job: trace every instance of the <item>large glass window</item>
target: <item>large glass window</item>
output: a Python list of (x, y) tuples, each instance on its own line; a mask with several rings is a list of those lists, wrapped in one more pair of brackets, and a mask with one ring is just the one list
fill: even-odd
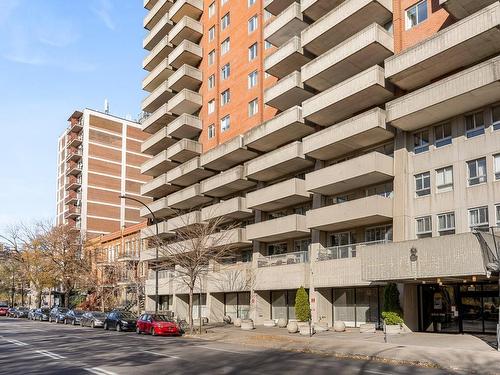
[(484, 157), (479, 159), (473, 160), (467, 162), (468, 174), (468, 185), (471, 186), (487, 182), (486, 160)]
[(428, 130), (425, 130), (414, 133), (413, 138), (414, 136), (414, 153), (416, 154), (428, 151), (429, 149), (429, 132)]
[(230, 39), (228, 36), (221, 44), (221, 55), (223, 55), (230, 51)]
[(256, 71), (252, 71), (248, 76), (248, 87), (249, 89), (255, 87), (257, 84), (258, 72)]
[(435, 142), (435, 146), (436, 148), (444, 146), (452, 143), (451, 128), (451, 124), (449, 123), (446, 123), (435, 126), (434, 128)]
[(213, 89), (215, 86), (215, 75), (213, 74), (209, 76), (208, 81), (208, 89)]
[(439, 235), (455, 234), (455, 216), (454, 212), (450, 212), (448, 213), (439, 214), (437, 215), (438, 225), (438, 229)]
[(209, 29), (208, 36), (209, 42), (211, 42), (215, 37), (215, 26), (213, 26)]
[(500, 180), (500, 154), (498, 154), (494, 156), (494, 168), (495, 178), (496, 180)]
[(224, 30), (230, 25), (230, 14), (228, 11), (221, 19), (221, 29)]
[(393, 236), (392, 235), (392, 225), (386, 225), (384, 226), (380, 226), (368, 228), (365, 231), (365, 241), (367, 242), (382, 241), (392, 241)]
[(484, 134), (485, 128), (484, 119), (484, 115), (482, 111), (466, 116), (465, 118), (466, 130), (466, 134), (467, 138), (471, 138), (479, 135)]
[(485, 207), (481, 207), (469, 209), (469, 226), (471, 229), (478, 228), (486, 228), (489, 226), (488, 217), (488, 206), (483, 206)]
[(258, 19), (257, 15), (253, 15), (248, 21), (248, 32), (249, 34), (253, 32), (257, 29), (258, 25)]
[(229, 103), (230, 101), (230, 90), (228, 89), (221, 93), (221, 106), (223, 106)]
[(493, 129), (496, 130), (500, 129), (500, 106), (496, 106), (492, 108), (492, 121)]
[(213, 65), (215, 61), (215, 50), (213, 50), (209, 52), (208, 57), (208, 65)]
[(223, 81), (229, 78), (230, 76), (231, 71), (230, 67), (230, 63), (226, 63), (221, 69), (221, 80), (223, 80)]
[(423, 0), (407, 9), (405, 13), (406, 19), (405, 26), (406, 24), (406, 30), (410, 29), (415, 26), (426, 20), (428, 17), (427, 0)]
[(208, 10), (208, 17), (211, 18), (215, 13), (215, 2), (213, 2), (209, 5)]
[(287, 253), (287, 243), (285, 242), (281, 243), (268, 244), (267, 247), (268, 255), (275, 255)]
[(208, 127), (208, 139), (211, 139), (215, 137), (215, 126), (214, 124), (210, 124)]
[(436, 170), (436, 187), (438, 192), (442, 192), (449, 191), (453, 189), (453, 170), (452, 166), (448, 166), (448, 167), (441, 168)]
[(425, 172), (423, 173), (417, 174), (413, 177), (415, 177), (415, 189), (416, 195), (420, 197), (421, 196), (429, 195), (430, 193), (430, 172)]
[(431, 216), (424, 216), (426, 217), (421, 217), (416, 219), (416, 232), (417, 238), (421, 238), (430, 237), (432, 236), (432, 221)]
[(251, 117), (258, 113), (258, 99), (256, 98), (248, 103), (248, 117)]
[(258, 45), (259, 44), (255, 43), (249, 47), (248, 52), (248, 57), (249, 61), (250, 61), (254, 60), (257, 56), (258, 52)]
[(227, 131), (230, 127), (230, 116), (228, 115), (222, 118), (220, 122), (221, 128), (221, 132), (223, 132)]

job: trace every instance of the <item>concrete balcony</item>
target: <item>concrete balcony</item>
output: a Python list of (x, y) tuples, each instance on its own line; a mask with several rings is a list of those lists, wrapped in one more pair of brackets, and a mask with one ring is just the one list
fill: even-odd
[(202, 151), (202, 144), (196, 141), (188, 139), (182, 139), (167, 149), (167, 155), (168, 159), (172, 160), (179, 163), (183, 163), (195, 157), (200, 155)]
[(179, 187), (173, 185), (167, 182), (167, 174), (165, 173), (143, 184), (140, 189), (141, 195), (153, 198), (160, 198), (165, 196), (175, 191), (179, 190)]
[(141, 124), (142, 131), (148, 133), (153, 134), (157, 132), (161, 129), (166, 126), (176, 118), (174, 114), (168, 111), (168, 103), (165, 103), (153, 113), (144, 120)]
[(273, 20), (265, 26), (264, 33), (264, 39), (268, 41), (272, 44), (278, 47), (282, 45), (294, 36), (300, 35), (300, 32), (308, 26), (307, 22), (303, 20), (303, 16), (300, 10), (300, 4), (296, 2), (293, 2)]
[(152, 30), (160, 20), (166, 15), (169, 10), (173, 5), (175, 0), (159, 0), (150, 8), (146, 8), (150, 10), (149, 11), (144, 19), (143, 25), (146, 30)]
[(204, 221), (211, 220), (223, 217), (224, 219), (231, 220), (241, 220), (253, 217), (253, 210), (246, 208), (246, 198), (242, 197), (235, 197), (228, 200), (217, 203), (213, 205), (202, 208), (201, 213), (201, 220)]
[(149, 51), (153, 49), (156, 44), (167, 35), (172, 28), (173, 28), (174, 24), (170, 19), (168, 13), (164, 15), (150, 31), (143, 41), (143, 48)]
[(227, 264), (216, 264), (210, 272), (207, 277), (206, 291), (210, 293), (223, 293), (234, 292), (249, 291), (251, 288), (252, 280), (254, 276), (251, 262), (243, 262), (245, 263)]
[(65, 189), (71, 191), (77, 190), (81, 187), (82, 181), (81, 177), (70, 176), (66, 178), (66, 180)]
[(297, 252), (295, 253), (288, 253), (270, 256), (263, 256), (259, 257), (258, 261), (262, 266), (257, 268), (255, 280), (254, 290), (276, 290), (297, 289), (301, 287), (309, 287), (310, 283), (310, 265), (307, 252)]
[(182, 114), (173, 121), (167, 125), (168, 134), (173, 137), (178, 139), (187, 138), (191, 139), (198, 136), (202, 130), (202, 123), (199, 117), (188, 114)]
[(266, 72), (278, 78), (282, 78), (291, 73), (310, 61), (312, 59), (306, 54), (305, 56), (304, 54), (299, 37), (293, 37), (272, 54), (265, 58), (264, 64), (264, 68)]
[[(473, 233), (463, 233), (459, 234), (383, 244), (365, 247), (360, 252), (363, 279), (370, 281), (409, 280), (419, 280), (432, 278), (435, 282), (436, 278), (456, 277), (461, 279), (467, 276), (486, 275), (484, 255), (486, 249), (482, 248), (481, 244)], [(409, 256), (411, 249), (417, 249), (417, 256), (416, 260)]]
[(170, 30), (169, 35), (169, 41), (172, 45), (176, 46), (180, 44), (183, 40), (188, 40), (194, 43), (199, 43), (203, 35), (203, 27), (201, 23), (189, 17), (185, 16)]
[(405, 95), (386, 104), (387, 120), (390, 124), (406, 131), (414, 130), (447, 119), (500, 100), (500, 56), (491, 59), (424, 87), (409, 94)]
[(177, 167), (178, 163), (168, 158), (166, 149), (158, 154), (141, 165), (141, 173), (150, 176), (157, 177), (171, 169)]
[(297, 0), (265, 0), (264, 3), (264, 9), (265, 9), (269, 12), (274, 15), (278, 15), (279, 14), (287, 8), (294, 2), (300, 2)]
[(167, 111), (176, 115), (181, 115), (185, 113), (189, 114), (193, 114), (199, 111), (202, 106), (202, 95), (196, 92), (192, 91), (188, 89), (184, 89), (167, 102)]
[(145, 141), (141, 145), (141, 152), (145, 154), (155, 155), (169, 147), (174, 144), (177, 140), (168, 135), (168, 131), (167, 127), (163, 127)]
[(366, 147), (377, 144), (390, 139), (394, 137), (394, 133), (386, 123), (386, 112), (378, 107), (330, 127), (326, 128), (303, 139), (303, 148), (304, 154), (319, 160), (330, 160)]
[[(171, 238), (175, 236), (175, 233), (167, 230), (167, 223), (168, 222), (164, 221), (158, 223), (158, 237), (162, 239), (164, 239)], [(145, 228), (141, 229), (141, 239), (154, 239), (156, 236), (156, 227), (153, 223), (153, 225), (150, 225)]]
[(301, 35), (302, 47), (307, 50), (318, 56), (322, 54), (365, 28), (373, 23), (377, 23), (383, 25), (392, 20), (392, 0), (349, 0), (343, 2), (303, 31)]
[[(168, 196), (163, 198), (159, 199), (148, 204), (149, 209), (153, 212), (156, 218), (166, 218), (176, 214), (176, 211), (169, 207), (167, 200)], [(140, 210), (140, 217), (146, 218), (153, 219), (151, 214), (144, 206)]]
[(166, 83), (168, 88), (173, 91), (178, 92), (185, 88), (194, 91), (198, 90), (202, 82), (202, 72), (198, 69), (189, 65), (185, 64), (169, 77)]
[(300, 72), (296, 71), (281, 79), (274, 85), (265, 90), (264, 99), (265, 104), (282, 111), (284, 111), (294, 106), (303, 104), (301, 103), (315, 95), (306, 89), (305, 88), (301, 81), (301, 77)]
[(83, 168), (83, 164), (80, 162), (69, 161), (71, 162), (67, 163), (66, 175), (69, 176), (76, 176), (82, 173)]
[(176, 69), (180, 68), (184, 64), (190, 65), (196, 67), (201, 61), (203, 56), (202, 49), (199, 45), (192, 42), (188, 40), (184, 40), (169, 54), (168, 59), (168, 65), (169, 65)]
[(159, 85), (168, 79), (172, 75), (174, 71), (172, 67), (168, 65), (168, 57), (161, 62), (150, 72), (147, 75), (143, 80), (142, 86), (143, 90), (150, 92), (154, 91)]
[(244, 135), (244, 144), (248, 147), (263, 152), (268, 152), (292, 141), (300, 139), (307, 135), (314, 133), (315, 130), (312, 126), (305, 124), (302, 115), (302, 108), (298, 105), (277, 115), (271, 119), (248, 131)]
[(457, 19), (461, 19), (466, 17), (476, 12), (481, 9), (486, 7), (498, 1), (496, 0), (439, 0), (439, 4), (444, 8), (454, 17)]
[(370, 152), (370, 153), (332, 165), (328, 167), (306, 174), (305, 187), (308, 191), (325, 195), (333, 195), (367, 186), (381, 183), (390, 180), (394, 177), (394, 158), (377, 152)]
[(311, 210), (306, 213), (308, 228), (326, 231), (336, 231), (363, 226), (375, 225), (385, 223), (393, 219), (393, 202), (392, 198), (375, 195), (366, 197)]
[(177, 231), (188, 228), (195, 225), (202, 223), (201, 216), (201, 211), (192, 211), (172, 218), (167, 221), (167, 229), (172, 232)]
[(150, 10), (157, 4), (158, 0), (143, 0), (143, 7), (148, 10)]
[[(177, 284), (175, 275), (170, 277), (163, 277), (159, 278), (158, 285), (158, 291), (159, 295), (172, 295), (177, 292)], [(155, 296), (156, 286), (156, 282), (154, 278), (145, 280), (145, 294), (149, 296)], [(151, 253), (146, 256), (141, 255), (141, 260), (154, 260), (154, 255), (152, 251)]]
[(200, 184), (195, 184), (174, 193), (168, 196), (168, 200), (170, 207), (175, 209), (182, 210), (190, 210), (194, 207), (210, 202), (213, 198), (205, 196), (200, 192)]
[(377, 65), (370, 68), (334, 86), (329, 89), (318, 94), (303, 103), (303, 114), (304, 118), (317, 124), (323, 126), (328, 126), (348, 118), (354, 114), (360, 112), (365, 109), (385, 103), (389, 99), (393, 97), (393, 90), (392, 85), (385, 80), (384, 73), (384, 69)]
[(257, 153), (249, 150), (244, 145), (243, 136), (240, 135), (208, 151), (201, 156), (201, 165), (206, 168), (221, 171), (226, 170), (232, 167), (255, 157)]
[(247, 231), (247, 238), (250, 240), (256, 240), (262, 242), (274, 242), (308, 236), (310, 232), (306, 225), (306, 216), (304, 215), (293, 214), (275, 219), (265, 221), (249, 225), (246, 227)]
[(202, 193), (208, 196), (221, 198), (247, 189), (256, 185), (256, 183), (247, 179), (245, 175), (245, 167), (240, 165), (220, 173), (205, 180), (200, 183)]
[(220, 248), (224, 247), (234, 249), (240, 248), (247, 247), (251, 246), (252, 242), (247, 239), (246, 228), (234, 228), (209, 235), (207, 239), (207, 245), (216, 248)]
[(174, 46), (168, 42), (168, 36), (165, 36), (150, 52), (145, 58), (143, 62), (143, 69), (148, 71), (152, 71), (159, 63), (169, 56), (169, 54), (174, 50)]
[(302, 67), (301, 72), (301, 78), (303, 83), (319, 91), (323, 91), (375, 65), (383, 63), (385, 59), (393, 54), (393, 37), (384, 28), (379, 25), (374, 23)]
[(385, 67), (386, 77), (394, 84), (406, 90), (411, 90), (429, 83), (436, 79), (461, 68), (483, 60), (500, 52), (500, 4), (498, 1), (493, 4), (466, 18), (444, 29), (421, 42), (386, 60)]
[(169, 12), (170, 17), (174, 22), (179, 23), (182, 18), (187, 16), (193, 19), (198, 20), (201, 16), (203, 12), (203, 0), (177, 0), (174, 5)]
[(186, 187), (198, 182), (208, 177), (212, 176), (215, 173), (200, 166), (200, 159), (197, 155), (197, 157), (191, 159), (171, 170), (167, 174), (168, 178), (167, 179), (169, 183), (174, 184), (178, 186)]
[(169, 83), (165, 82), (161, 84), (142, 101), (142, 111), (151, 113), (155, 111), (174, 96), (174, 92), (168, 88), (168, 84)]
[(306, 158), (302, 150), (302, 143), (297, 141), (265, 154), (246, 163), (247, 171), (247, 177), (259, 181), (270, 181), (305, 169), (313, 166), (314, 162), (310, 159)]
[(295, 205), (307, 202), (311, 200), (311, 194), (306, 189), (306, 184), (304, 180), (296, 178), (293, 178), (288, 180), (253, 191), (246, 194), (246, 198), (247, 208), (265, 211), (275, 211)]
[(316, 21), (323, 16), (339, 5), (346, 0), (301, 0), (301, 10), (303, 14), (315, 21)]
[(361, 264), (362, 262), (360, 257), (355, 257), (353, 258), (333, 259), (315, 262), (314, 267), (314, 272), (312, 275), (312, 280), (316, 288), (331, 288), (333, 284), (337, 287), (348, 287), (369, 285), (370, 283), (364, 280), (361, 276)]

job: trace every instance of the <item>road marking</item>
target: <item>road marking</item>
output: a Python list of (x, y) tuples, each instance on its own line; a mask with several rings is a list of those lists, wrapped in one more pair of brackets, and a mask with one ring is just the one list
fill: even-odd
[(176, 359), (180, 360), (181, 358), (176, 356), (170, 355), (165, 354), (157, 352), (147, 350), (143, 350), (142, 352), (151, 354), (159, 356), (162, 356), (174, 359)]
[(243, 352), (227, 350), (227, 349), (216, 348), (207, 346), (199, 345), (192, 345), (193, 347), (197, 347), (210, 350), (220, 351), (227, 352), (235, 354), (248, 354), (244, 352)]
[(98, 367), (95, 367), (91, 368), (85, 368), (84, 370), (93, 374), (100, 375), (117, 375), (116, 373), (109, 371), (103, 369)]
[(38, 329), (34, 329), (30, 328), (31, 331), (46, 332), (48, 331), (46, 330)]
[(385, 372), (381, 372), (373, 370), (365, 370), (362, 372), (366, 373), (377, 374), (383, 375), (387, 375), (389, 373)]
[(60, 359), (64, 359), (67, 357), (62, 356), (52, 352), (43, 350), (36, 350), (36, 353), (38, 353), (45, 356), (49, 357), (53, 359), (60, 360)]
[(29, 344), (16, 340), (12, 339), (12, 340), (4, 338), (2, 338), (6, 341), (18, 346), (25, 346), (29, 345)]

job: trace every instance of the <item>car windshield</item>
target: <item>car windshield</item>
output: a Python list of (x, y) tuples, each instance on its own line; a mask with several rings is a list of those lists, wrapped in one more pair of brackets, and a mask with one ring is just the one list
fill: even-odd
[(75, 310), (73, 311), (75, 315), (83, 315), (85, 312), (81, 310)]
[(59, 309), (61, 313), (65, 313), (69, 311), (70, 310), (66, 308), (62, 308), (60, 309)]
[(172, 320), (168, 317), (164, 315), (152, 315), (153, 320), (155, 321), (172, 322)]
[(105, 318), (106, 316), (107, 315), (101, 312), (95, 312), (97, 313), (93, 313), (93, 316), (96, 318)]

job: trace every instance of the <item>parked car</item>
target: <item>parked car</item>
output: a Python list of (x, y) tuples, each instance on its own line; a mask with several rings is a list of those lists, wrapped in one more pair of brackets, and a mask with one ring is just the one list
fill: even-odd
[(114, 329), (118, 332), (123, 331), (135, 331), (136, 327), (136, 322), (137, 318), (131, 312), (123, 310), (112, 310), (107, 316), (104, 322), (103, 326), (105, 330)]
[(154, 314), (142, 314), (136, 323), (136, 334), (145, 333), (150, 334), (154, 336), (159, 335), (180, 335), (181, 331), (178, 325), (171, 319), (164, 315)]
[(64, 324), (80, 325), (82, 316), (84, 313), (84, 311), (80, 310), (69, 310), (65, 315), (64, 320)]
[(94, 328), (99, 327), (103, 327), (105, 319), (106, 319), (106, 314), (102, 312), (90, 311), (91, 312), (86, 312), (82, 315), (81, 320), (81, 326), (84, 327), (86, 326)]
[(0, 302), (0, 316), (6, 316), (7, 314), (8, 308), (9, 308), (8, 304), (4, 302)]
[(62, 308), (57, 306), (57, 307), (52, 308), (49, 315), (49, 322), (62, 323), (63, 323), (67, 312), (70, 310), (66, 308)]
[(35, 310), (33, 314), (33, 320), (45, 321), (49, 321), (49, 316), (51, 311), (50, 308), (46, 307), (42, 307)]
[(8, 309), (6, 315), (8, 317), (14, 317), (15, 315), (15, 313), (17, 309), (16, 307), (11, 307), (9, 308)]
[(16, 318), (28, 318), (28, 314), (29, 310), (27, 307), (20, 307), (18, 308), (17, 308), (15, 313), (14, 316)]
[(33, 308), (31, 309), (29, 309), (27, 317), (30, 320), (34, 320), (34, 312), (37, 310)]

